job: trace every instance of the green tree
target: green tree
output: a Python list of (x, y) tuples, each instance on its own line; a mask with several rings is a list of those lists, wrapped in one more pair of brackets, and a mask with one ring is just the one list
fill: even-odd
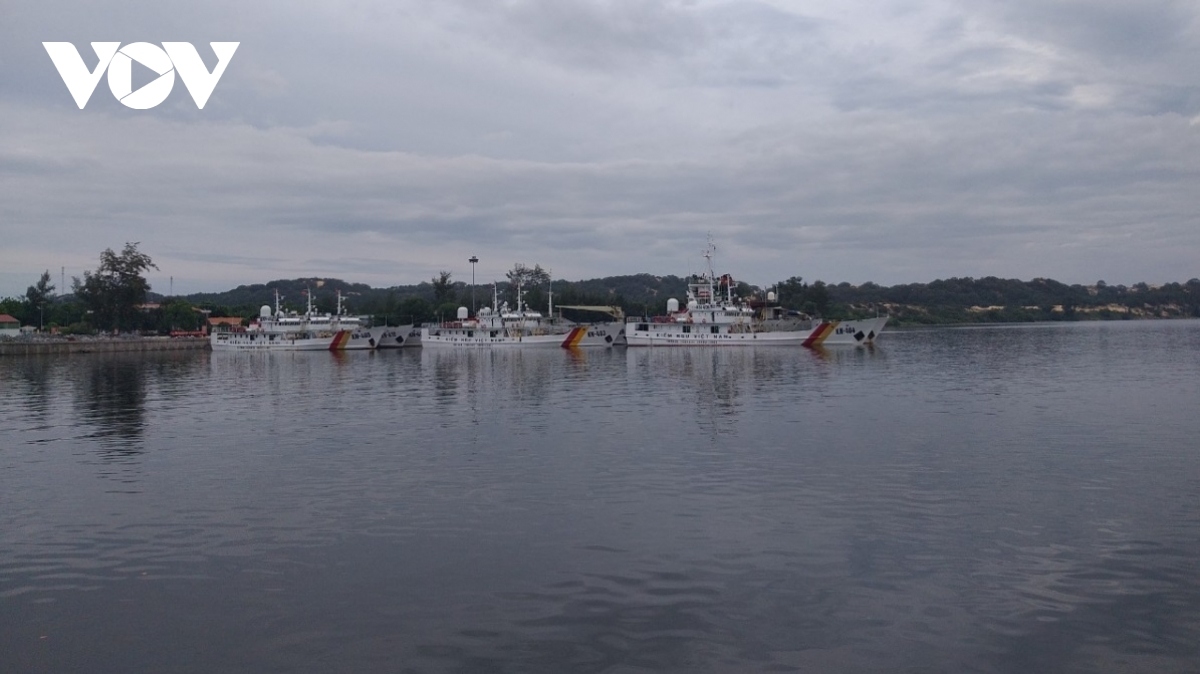
[(776, 286), (778, 295), (777, 300), (781, 306), (796, 309), (801, 309), (806, 299), (808, 286), (803, 282), (803, 278), (799, 276), (792, 276), (786, 280), (777, 283)]
[(421, 323), (430, 322), (434, 320), (436, 316), (434, 308), (426, 299), (419, 297), (409, 297), (399, 303), (397, 314), (394, 322), (398, 324), (413, 323)]
[(435, 304), (443, 304), (451, 300), (451, 294), (453, 289), (452, 276), (450, 271), (439, 271), (438, 276), (431, 279), (435, 297)]
[(27, 316), (30, 320), (37, 317), (39, 329), (44, 328), (46, 309), (55, 287), (50, 281), (51, 277), (47, 269), (41, 276), (37, 284), (29, 287), (26, 292), (26, 302), (29, 310)]
[(150, 286), (142, 274), (149, 269), (158, 269), (149, 256), (137, 250), (138, 242), (126, 243), (120, 255), (108, 248), (100, 255), (100, 264), (95, 273), (86, 270), (82, 280), (76, 276), (73, 280), (73, 288), (76, 295), (90, 313), (90, 323), (100, 329), (130, 330), (138, 324), (138, 306), (144, 302)]
[(809, 314), (828, 317), (834, 307), (829, 286), (822, 281), (818, 280), (811, 284), (803, 282), (802, 277), (794, 276), (777, 283), (778, 295), (778, 301), (782, 306), (803, 311)]
[[(541, 285), (549, 284), (551, 279), (548, 271), (542, 268), (537, 264), (531, 268), (522, 263), (516, 263), (511, 271), (505, 273), (515, 306), (516, 303), (516, 290), (519, 285), (524, 292)], [(545, 297), (539, 292), (533, 297), (528, 299), (530, 303), (536, 302), (540, 304), (545, 301)]]
[(830, 306), (830, 294), (827, 286), (824, 282), (817, 280), (809, 287), (806, 299), (814, 305), (817, 315), (826, 316), (829, 314)]
[(505, 273), (509, 283), (515, 285), (518, 283), (525, 287), (537, 285), (546, 284), (550, 282), (550, 273), (536, 264), (531, 269), (522, 263), (516, 263), (511, 271)]
[(199, 315), (188, 301), (176, 298), (169, 301), (162, 306), (162, 324), (159, 331), (183, 330), (188, 331), (198, 330), (199, 325)]
[(26, 302), (19, 298), (13, 297), (0, 298), (0, 314), (8, 314), (15, 318), (23, 324), (28, 323), (26, 312), (28, 306)]

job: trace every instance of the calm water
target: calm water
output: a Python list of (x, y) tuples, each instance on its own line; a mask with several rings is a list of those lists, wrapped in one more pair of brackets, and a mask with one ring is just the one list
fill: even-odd
[(801, 349), (352, 353), (83, 356), (0, 359), (0, 672), (1200, 672), (1200, 321), (889, 331), (877, 347), (818, 353)]

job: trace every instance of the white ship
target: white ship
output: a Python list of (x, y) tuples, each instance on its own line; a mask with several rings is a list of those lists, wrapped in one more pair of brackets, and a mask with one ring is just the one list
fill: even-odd
[(497, 289), (494, 285), (493, 306), (481, 308), (473, 319), (465, 307), (459, 307), (457, 320), (421, 328), (421, 346), (427, 348), (449, 347), (464, 348), (560, 347), (565, 348), (596, 347), (610, 347), (617, 340), (623, 325), (617, 322), (597, 324), (577, 324), (544, 317), (540, 312), (524, 307), (521, 287), (517, 287), (517, 309), (511, 310), (507, 303), (499, 304)]
[(364, 320), (359, 317), (345, 316), (342, 311), (342, 299), (339, 291), (337, 314), (319, 314), (314, 311), (310, 292), (306, 314), (284, 312), (280, 306), (281, 298), (276, 291), (274, 311), (269, 305), (262, 305), (257, 319), (244, 329), (214, 331), (210, 336), (210, 345), (213, 350), (259, 351), (268, 350), (304, 351), (309, 350), (365, 350), (374, 348), (378, 340), (372, 329), (364, 327)]
[(342, 351), (349, 337), (349, 331), (338, 331), (333, 333), (298, 331), (287, 333), (270, 333), (247, 330), (213, 331), (210, 337), (210, 346), (215, 351)]
[(778, 305), (774, 293), (767, 293), (766, 300), (743, 300), (735, 296), (733, 279), (727, 274), (718, 278), (712, 271), (712, 257), (715, 247), (710, 244), (704, 255), (709, 265), (706, 272), (692, 277), (688, 286), (686, 306), (681, 309), (677, 299), (668, 299), (667, 316), (629, 319), (625, 326), (625, 336), (628, 346), (668, 346), (801, 345), (811, 347), (873, 343), (888, 320), (888, 316), (843, 321), (815, 319), (788, 311)]
[(375, 349), (391, 349), (421, 346), (421, 329), (411, 324), (397, 326), (383, 326), (371, 328), (371, 334), (375, 341)]

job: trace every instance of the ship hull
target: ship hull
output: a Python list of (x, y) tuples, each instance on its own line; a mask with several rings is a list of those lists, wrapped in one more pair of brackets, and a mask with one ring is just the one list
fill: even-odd
[(625, 340), (629, 346), (745, 346), (768, 345), (799, 345), (812, 347), (865, 344), (874, 342), (886, 324), (887, 316), (869, 319), (846, 321), (822, 321), (811, 327), (753, 329), (749, 326), (667, 323), (630, 323), (625, 326)]
[(399, 326), (383, 326), (371, 328), (372, 337), (375, 341), (375, 349), (394, 349), (421, 346), (421, 332), (411, 324)]
[(531, 332), (500, 329), (426, 328), (421, 328), (421, 343), (422, 348), (526, 348), (549, 347), (572, 348), (611, 347), (617, 339), (622, 326), (618, 323), (592, 325), (579, 325), (568, 330), (538, 334), (536, 330)]
[[(342, 351), (351, 340), (351, 331), (339, 331), (329, 334), (244, 332), (215, 332), (210, 335), (210, 345), (213, 351)], [(367, 343), (363, 340), (359, 343)]]

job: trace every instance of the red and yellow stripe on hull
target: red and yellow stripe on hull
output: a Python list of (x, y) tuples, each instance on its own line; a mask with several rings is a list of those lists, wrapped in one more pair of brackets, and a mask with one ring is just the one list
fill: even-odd
[(572, 329), (562, 343), (562, 348), (576, 348), (586, 335), (587, 329), (583, 327), (577, 327)]
[(346, 330), (343, 330), (336, 333), (333, 337), (329, 346), (329, 350), (333, 351), (344, 350), (350, 338), (350, 332)]
[(802, 344), (806, 347), (820, 346), (834, 331), (838, 325), (840, 321), (831, 321), (819, 324)]

